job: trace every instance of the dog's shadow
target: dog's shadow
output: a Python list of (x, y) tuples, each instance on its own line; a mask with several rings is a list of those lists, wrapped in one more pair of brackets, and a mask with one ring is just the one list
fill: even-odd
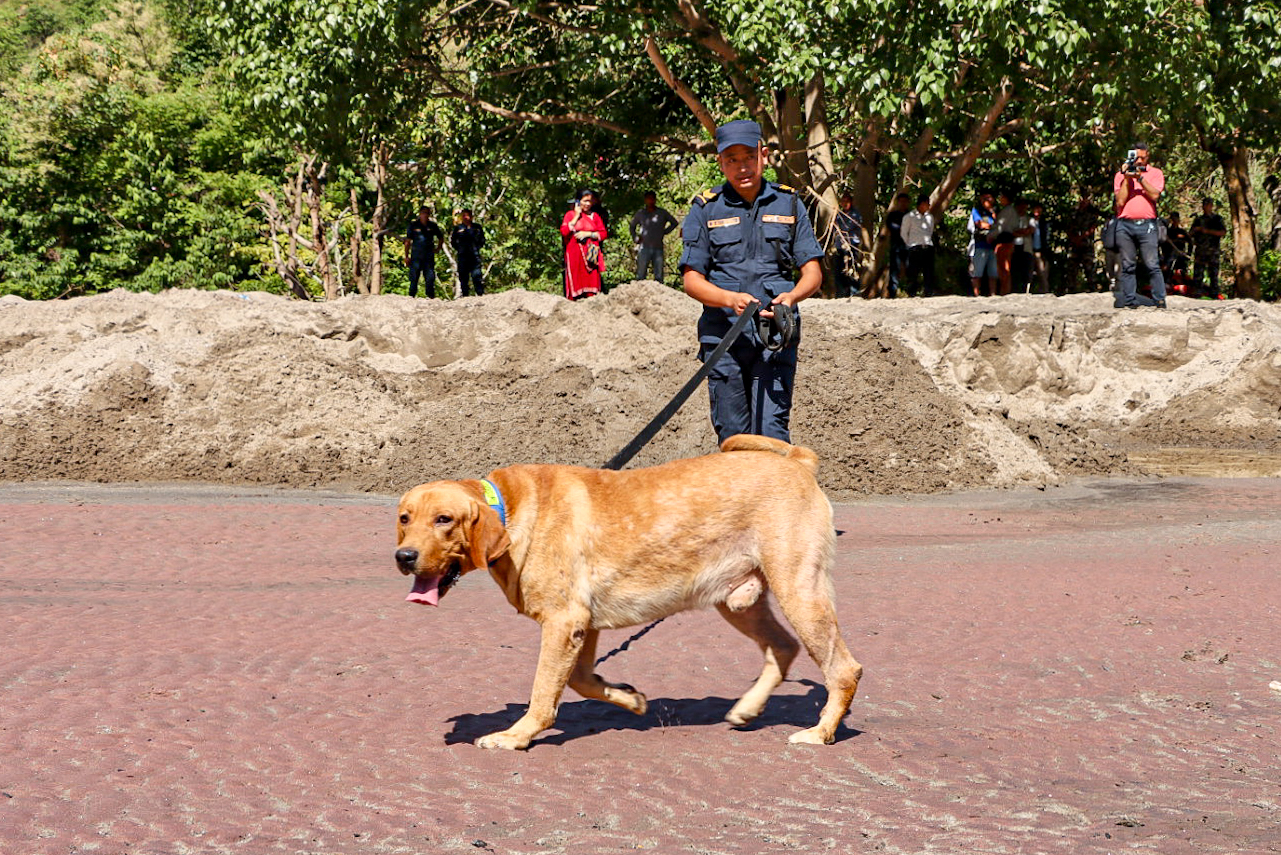
[[(542, 745), (561, 745), (571, 740), (606, 731), (644, 731), (668, 727), (703, 726), (721, 724), (735, 700), (719, 697), (700, 698), (650, 698), (646, 714), (637, 716), (604, 701), (584, 700), (561, 704), (553, 727), (534, 740), (530, 748)], [(785, 682), (803, 685), (808, 689), (804, 695), (773, 695), (762, 715), (748, 725), (737, 729), (749, 731), (781, 725), (808, 727), (816, 723), (826, 698), (826, 687), (811, 680), (803, 679)], [(503, 710), (489, 713), (463, 714), (447, 719), (455, 725), (445, 736), (446, 745), (471, 743), (482, 736), (509, 728), (526, 710), (525, 704), (508, 704)], [(842, 724), (837, 729), (835, 741), (840, 742), (863, 733)]]

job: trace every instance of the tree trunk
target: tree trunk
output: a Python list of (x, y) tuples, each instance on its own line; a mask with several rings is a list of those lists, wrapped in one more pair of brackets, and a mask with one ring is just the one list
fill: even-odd
[(322, 216), (323, 192), (329, 165), (326, 161), (316, 166), (317, 156), (313, 155), (306, 159), (305, 169), (307, 184), (307, 203), (309, 211), (312, 247), (316, 254), (316, 271), (322, 285), (326, 300), (335, 300), (338, 295), (338, 284), (334, 276), (328, 250), (328, 243)]
[(368, 275), (368, 283), (369, 293), (377, 295), (382, 293), (383, 281), (384, 237), (386, 233), (389, 212), (385, 199), (385, 190), (391, 154), (390, 146), (381, 141), (375, 146), (371, 162), (370, 172), (366, 175), (373, 185), (376, 193), (375, 206), (371, 218), (373, 237)]
[[(821, 74), (815, 74), (805, 85), (805, 116), (807, 136), (807, 163), (813, 207), (815, 214), (813, 224), (825, 250), (832, 245), (836, 212), (839, 208), (837, 177), (831, 141), (831, 133), (827, 122), (824, 79)], [(824, 295), (830, 297), (835, 295), (835, 283), (829, 268), (824, 279)]]
[(776, 165), (779, 169), (781, 182), (801, 189), (809, 185), (804, 138), (805, 132), (801, 101), (790, 91), (781, 88), (775, 92), (775, 120), (778, 136), (774, 141), (779, 147)]
[(350, 250), (352, 257), (352, 280), (357, 293), (368, 294), (367, 271), (362, 262), (363, 224), (358, 203), (357, 191), (354, 186), (350, 191), (350, 207), (354, 222), (350, 243)]
[[(294, 295), (304, 300), (312, 300), (311, 295), (303, 284), (299, 275), (301, 265), (298, 254), (299, 238), (298, 232), (301, 225), (305, 175), (304, 165), (301, 160), (293, 183), (284, 187), (285, 200), (290, 206), (288, 219), (282, 212), (274, 194), (259, 190), (260, 207), (267, 221), (269, 237), (276, 272)], [(285, 251), (281, 250), (280, 237), (283, 233), (286, 238)]]
[(1250, 150), (1246, 147), (1225, 142), (1214, 149), (1222, 168), (1230, 207), (1233, 253), (1234, 291), (1236, 297), (1259, 300), (1261, 295), (1261, 285), (1258, 266), (1258, 255), (1254, 207), (1251, 202), (1251, 185), (1249, 176)]
[(972, 127), (965, 147), (954, 159), (948, 172), (931, 193), (931, 209), (936, 215), (947, 207), (966, 176), (973, 167), (992, 136), (997, 121), (1013, 96), (1013, 87), (1007, 78), (995, 95), (987, 111)]
[[(998, 120), (1014, 95), (1011, 80), (1005, 79), (993, 96), (988, 108), (971, 126), (965, 146), (953, 159), (948, 171), (930, 193), (930, 209), (938, 221), (966, 176), (992, 138)], [(884, 267), (888, 254), (888, 237), (884, 229), (877, 229), (870, 254), (873, 261), (865, 272), (862, 280), (864, 297), (884, 296), (888, 279)], [(926, 158), (935, 136), (933, 129), (927, 125), (921, 132), (907, 156), (899, 188), (906, 186), (908, 180), (914, 178), (920, 163)]]
[(855, 209), (859, 212), (862, 222), (862, 251), (860, 255), (865, 262), (870, 259), (870, 249), (873, 245), (872, 236), (876, 229), (876, 204), (878, 172), (883, 151), (883, 120), (875, 117), (866, 121), (864, 138), (853, 166), (852, 193)]

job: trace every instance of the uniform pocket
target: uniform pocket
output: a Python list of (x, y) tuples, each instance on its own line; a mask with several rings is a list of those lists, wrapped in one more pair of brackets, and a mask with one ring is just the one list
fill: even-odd
[(735, 224), (708, 229), (709, 240), (714, 261), (719, 264), (729, 263), (741, 261), (744, 256), (743, 232), (741, 224)]
[(779, 223), (763, 223), (762, 228), (762, 234), (771, 253), (784, 266), (792, 264), (793, 259), (791, 242), (792, 230), (790, 225)]

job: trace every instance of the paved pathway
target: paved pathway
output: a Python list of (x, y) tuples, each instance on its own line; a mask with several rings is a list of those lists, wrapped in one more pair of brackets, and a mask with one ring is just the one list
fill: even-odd
[(757, 670), (757, 652), (711, 612), (673, 617), (601, 669), (607, 677), (635, 683), (652, 701), (644, 718), (567, 694), (558, 725), (523, 754), (483, 752), (469, 742), (520, 715), (532, 675), (537, 627), (511, 611), (487, 577), (468, 576), (437, 611), (403, 603), (406, 581), (393, 569), (391, 498), (152, 487), (0, 487), (0, 851), (17, 855), (52, 853), (597, 853), (642, 850), (670, 853), (1281, 853), (1281, 692), (1268, 688), (1281, 672), (1281, 480), (1103, 482), (1060, 490), (893, 500), (838, 506), (839, 552), (836, 580), (844, 632), (867, 675), (836, 746), (789, 747), (786, 735), (813, 722), (823, 697), (814, 665), (802, 660), (760, 723), (737, 731), (719, 720)]

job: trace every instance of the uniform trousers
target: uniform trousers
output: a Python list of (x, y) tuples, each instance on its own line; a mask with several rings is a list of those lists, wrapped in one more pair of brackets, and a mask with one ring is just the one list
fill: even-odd
[(473, 285), (477, 296), (484, 294), (481, 264), (479, 258), (470, 258), (460, 255), (457, 262), (458, 268), (458, 275), (460, 283), (462, 296), (468, 296)]
[(1220, 261), (1219, 251), (1217, 247), (1212, 253), (1199, 253), (1195, 255), (1193, 271), (1193, 278), (1195, 286), (1200, 291), (1203, 287), (1203, 282), (1208, 274), (1208, 288), (1202, 292), (1207, 296), (1218, 297), (1220, 292), (1219, 283)]
[(436, 273), (434, 265), (434, 258), (425, 258), (411, 257), (409, 268), (409, 297), (417, 297), (419, 277), (422, 277), (424, 285), (424, 296), (428, 298), (435, 298)]
[[(770, 351), (745, 334), (737, 340), (713, 367), (707, 379), (713, 424), (719, 442), (738, 434), (762, 435), (790, 442), (789, 424), (797, 362), (797, 348), (795, 344), (777, 351)], [(700, 349), (700, 359), (705, 363), (717, 345), (703, 342)]]

